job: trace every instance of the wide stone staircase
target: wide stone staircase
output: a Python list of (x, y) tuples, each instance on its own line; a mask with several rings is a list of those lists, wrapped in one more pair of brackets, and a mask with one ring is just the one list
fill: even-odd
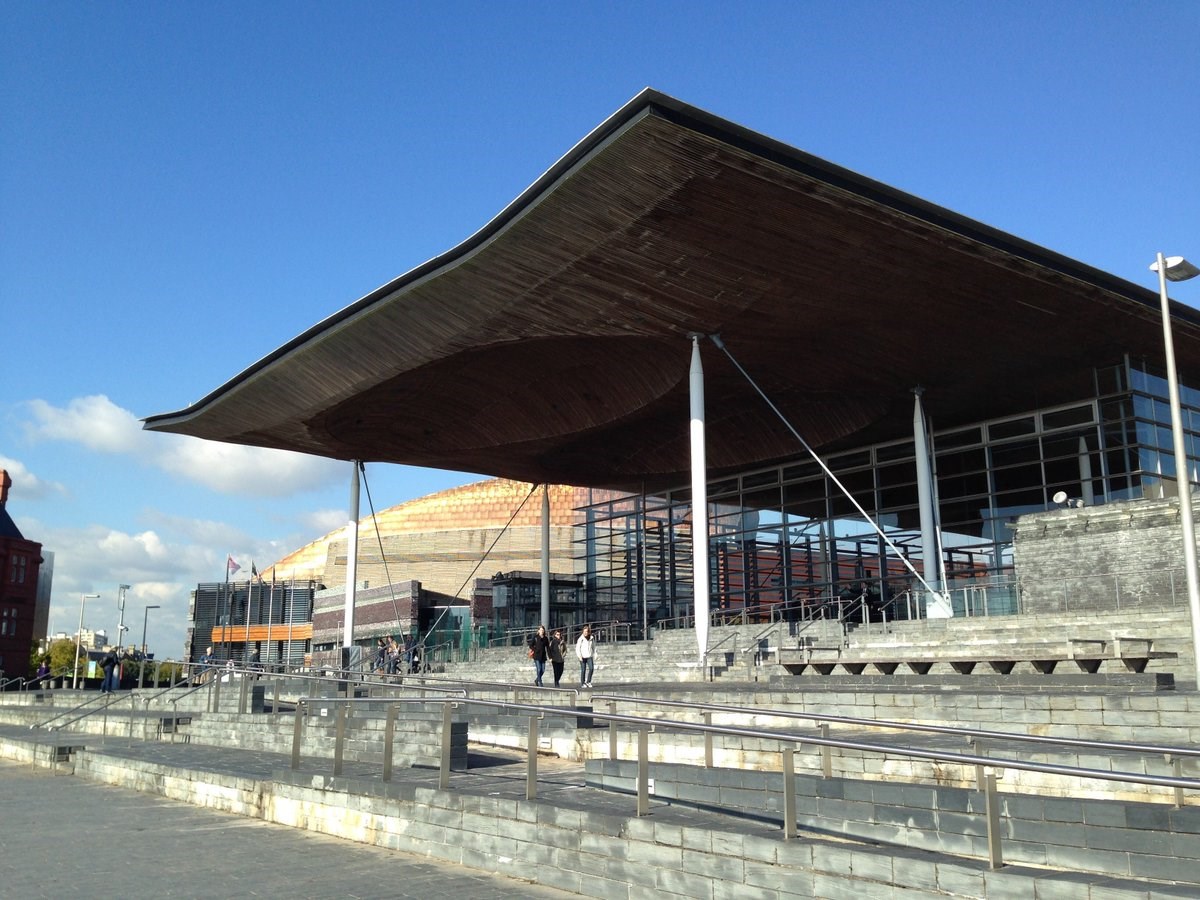
[[(1177, 681), (1195, 681), (1189, 614), (1185, 608), (1104, 613), (910, 620), (844, 626), (835, 620), (720, 625), (710, 629), (707, 654), (701, 666), (695, 631), (654, 629), (651, 641), (598, 643), (594, 683), (599, 687), (616, 684), (689, 682), (715, 679), (753, 681), (792, 677), (788, 669), (779, 664), (780, 652), (802, 651), (817, 658), (871, 661), (925, 658), (949, 660), (977, 654), (980, 660), (1008, 654), (1020, 658), (1051, 654), (1086, 653), (1087, 646), (1111, 648), (1116, 640), (1150, 642), (1154, 653), (1176, 654), (1149, 659), (1145, 673), (1173, 675)], [(479, 649), (471, 660), (445, 663), (441, 670), (458, 678), (514, 684), (533, 683), (533, 665), (520, 645)], [(578, 683), (578, 665), (569, 648), (562, 685), (574, 688)], [(1101, 667), (1103, 673), (1126, 671), (1118, 659), (1107, 659)], [(931, 670), (930, 675), (953, 672), (948, 662)], [(804, 677), (811, 679), (820, 673), (811, 670)]]

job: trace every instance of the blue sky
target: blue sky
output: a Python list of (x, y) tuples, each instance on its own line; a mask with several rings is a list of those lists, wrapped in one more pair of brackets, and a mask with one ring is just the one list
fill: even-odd
[[(85, 626), (115, 632), (117, 584), (131, 584), (125, 620), (133, 625), (150, 603), (149, 643), (163, 656), (181, 653), (190, 587), (222, 578), (225, 554), (261, 567), (345, 522), (349, 483), (347, 465), (145, 433), (140, 418), (185, 407), (321, 319), (474, 233), (598, 123), (646, 85), (898, 188), (1147, 287), (1156, 287), (1146, 267), (1158, 250), (1200, 257), (1200, 50), (1200, 3), (1119, 2), (461, 3), (0, 2), (0, 462), (15, 478), (7, 509), (26, 536), (57, 554), (50, 630), (74, 631), (81, 593), (91, 593)], [(367, 473), (377, 509), (475, 479), (475, 475), (375, 465)], [(1175, 298), (1200, 306), (1194, 281), (1173, 290)]]

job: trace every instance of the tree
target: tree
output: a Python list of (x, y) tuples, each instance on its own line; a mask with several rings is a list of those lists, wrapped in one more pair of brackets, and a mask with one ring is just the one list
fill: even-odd
[[(72, 676), (74, 672), (72, 663), (76, 656), (76, 644), (74, 640), (65, 639), (52, 642), (48, 653), (50, 669), (52, 676), (61, 676), (65, 675)], [(86, 651), (81, 651), (80, 657), (86, 660)]]

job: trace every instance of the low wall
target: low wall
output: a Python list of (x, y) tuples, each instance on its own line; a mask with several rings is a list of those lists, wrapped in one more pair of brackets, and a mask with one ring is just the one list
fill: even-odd
[[(1146, 877), (1200, 885), (1200, 807), (1175, 808), (1160, 804), (1000, 795), (1003, 858), (1006, 863), (1069, 869), (1083, 868), (1119, 877)], [(797, 823), (801, 830), (982, 858), (988, 854), (983, 793), (944, 786), (918, 786), (796, 775)], [(713, 807), (768, 821), (780, 821), (783, 805), (782, 775), (675, 765), (650, 765), (655, 798), (700, 807)], [(587, 763), (587, 785), (606, 790), (636, 794), (636, 761), (594, 761)]]

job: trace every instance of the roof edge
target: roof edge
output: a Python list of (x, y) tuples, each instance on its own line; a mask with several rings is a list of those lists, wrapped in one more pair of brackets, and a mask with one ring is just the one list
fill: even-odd
[[(144, 417), (143, 429), (167, 431), (201, 413), (208, 405), (315, 338), (406, 287), (460, 261), (485, 244), (536, 203), (552, 186), (618, 133), (646, 115), (658, 115), (677, 124), (905, 214), (1032, 263), (1150, 307), (1158, 307), (1157, 293), (825, 160), (647, 87), (599, 124), (480, 229), (460, 243), (381, 286), (305, 330), (184, 409)], [(1200, 326), (1200, 312), (1182, 304), (1174, 304), (1174, 315)]]

